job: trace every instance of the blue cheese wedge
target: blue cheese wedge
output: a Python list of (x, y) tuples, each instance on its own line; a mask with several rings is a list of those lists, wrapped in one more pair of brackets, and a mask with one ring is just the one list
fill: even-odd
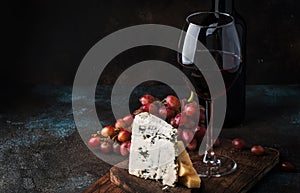
[(172, 126), (163, 120), (149, 113), (144, 112), (139, 114), (135, 116), (132, 127), (132, 135), (130, 152), (129, 161), (129, 173), (138, 177), (142, 178), (162, 181), (162, 184), (174, 187), (177, 180), (178, 165), (177, 160), (178, 155), (177, 136), (177, 129), (172, 127)]

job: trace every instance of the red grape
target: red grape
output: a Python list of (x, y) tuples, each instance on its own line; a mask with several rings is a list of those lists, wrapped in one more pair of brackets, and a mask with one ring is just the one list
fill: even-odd
[(143, 106), (144, 105), (149, 104), (156, 100), (156, 98), (149, 94), (147, 94), (143, 95), (143, 96), (139, 98), (139, 100)]
[(295, 172), (296, 170), (295, 166), (291, 163), (289, 162), (282, 162), (281, 165), (281, 170), (287, 172)]
[(168, 95), (165, 99), (165, 100), (167, 107), (168, 107), (174, 110), (178, 110), (179, 109), (181, 105), (179, 100), (176, 96), (170, 95)]
[(144, 112), (148, 112), (155, 115), (158, 115), (159, 103), (160, 102), (156, 102), (156, 101), (152, 103), (148, 103), (146, 104), (141, 106), (140, 109)]
[(183, 126), (188, 129), (192, 129), (196, 127), (196, 122), (191, 118), (186, 117), (186, 121), (184, 117), (183, 116), (182, 123), (183, 121)]
[(116, 134), (115, 132), (115, 128), (112, 126), (107, 126), (103, 128), (102, 127), (101, 134), (102, 136), (107, 137), (111, 137)]
[(184, 108), (184, 107), (188, 102), (186, 98), (182, 98), (184, 99), (181, 99), (181, 106), (183, 110)]
[(159, 114), (158, 111), (159, 107), (158, 106), (154, 101), (153, 103), (149, 104), (149, 113), (150, 113), (154, 115), (158, 115)]
[(236, 138), (237, 139), (232, 140), (232, 144), (235, 149), (238, 150), (242, 150), (246, 148), (246, 142), (244, 140)]
[(133, 117), (134, 117), (138, 114), (142, 112), (143, 112), (141, 108), (136, 110), (133, 112)]
[(127, 148), (128, 144), (129, 143), (125, 142), (121, 144), (120, 149), (120, 154), (124, 156), (127, 156), (129, 153), (128, 146)]
[(219, 147), (221, 143), (221, 140), (218, 138), (217, 138), (214, 143), (213, 146), (214, 147)]
[(200, 111), (199, 119), (199, 123), (205, 123), (205, 119), (206, 119), (205, 113), (203, 113)]
[(184, 107), (184, 111), (187, 116), (194, 116), (198, 114), (199, 114), (199, 109), (197, 104), (194, 100), (194, 102), (186, 104)]
[(170, 124), (175, 128), (179, 127), (178, 126), (176, 123), (174, 118), (171, 118), (170, 120)]
[(197, 140), (196, 139), (192, 139), (192, 140), (189, 144), (188, 142), (187, 149), (191, 151), (195, 151), (197, 148)]
[(126, 128), (126, 124), (124, 120), (122, 119), (118, 119), (115, 123), (115, 128), (118, 129), (122, 129)]
[(167, 118), (167, 111), (165, 106), (163, 106), (159, 109), (158, 114), (159, 112), (159, 117), (164, 120)]
[(126, 130), (131, 133), (132, 131), (132, 125), (131, 125), (127, 127)]
[(101, 139), (98, 137), (100, 136), (94, 135), (88, 140), (88, 146), (92, 148), (99, 147), (101, 143)]
[(118, 141), (122, 142), (129, 141), (131, 137), (131, 133), (126, 130), (121, 130), (118, 135)]
[(180, 113), (176, 115), (175, 118), (176, 123), (180, 126), (187, 127), (185, 126), (190, 126), (189, 122), (188, 124), (189, 119), (184, 113)]
[(162, 106), (159, 110), (159, 117), (161, 117), (163, 119), (167, 118), (168, 119), (169, 119), (175, 116), (175, 112), (174, 110), (164, 106)]
[(199, 126), (202, 127), (206, 128), (206, 125), (202, 123), (200, 123)]
[(174, 118), (173, 125), (180, 127), (181, 125), (181, 127), (190, 128), (188, 129), (195, 127), (196, 125), (195, 121), (188, 117), (183, 113), (178, 113)]
[(206, 116), (205, 113), (205, 108), (204, 107), (200, 105), (200, 110), (199, 119), (199, 123), (205, 123)]
[(205, 107), (204, 107), (201, 105), (199, 105), (200, 112), (204, 114), (205, 114)]
[(265, 151), (263, 147), (259, 145), (258, 146), (254, 146), (251, 148), (251, 152), (255, 155), (259, 156), (264, 154)]
[(193, 138), (194, 135), (192, 131), (187, 129), (183, 129), (182, 134), (182, 139), (186, 144), (190, 142)]
[(167, 113), (167, 118), (169, 119), (174, 117), (176, 113), (173, 109), (167, 108), (166, 107)]
[(126, 141), (128, 142), (124, 142), (126, 143), (126, 147), (129, 152), (130, 152), (131, 145), (131, 141)]
[(127, 126), (132, 124), (133, 120), (133, 116), (130, 114), (128, 115), (124, 117), (123, 116), (123, 120)]
[(182, 114), (180, 113), (178, 113), (174, 118), (174, 123), (172, 124), (176, 125), (173, 127), (178, 127), (179, 126), (181, 122), (181, 118)]
[(118, 154), (120, 153), (120, 144), (116, 143), (114, 143), (113, 146), (113, 151)]
[(206, 128), (201, 126), (197, 126), (195, 130), (195, 138), (200, 142), (203, 138), (204, 137), (206, 132)]
[(150, 104), (146, 104), (144, 105), (143, 105), (139, 108), (143, 111), (141, 112), (149, 112), (149, 110)]
[(101, 143), (100, 147), (100, 151), (104, 153), (108, 153), (112, 151), (112, 144), (108, 142), (103, 142), (105, 143)]
[(156, 106), (157, 108), (158, 109), (163, 106), (164, 106), (162, 102), (157, 100), (157, 101), (152, 102), (151, 104)]

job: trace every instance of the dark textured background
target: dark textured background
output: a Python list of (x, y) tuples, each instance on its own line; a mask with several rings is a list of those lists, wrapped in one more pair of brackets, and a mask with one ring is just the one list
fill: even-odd
[[(109, 1), (85, 0), (76, 1), (66, 0), (13, 0), (3, 4), (2, 29), (4, 33), (2, 46), (5, 48), (4, 59), (0, 66), (1, 86), (11, 84), (13, 88), (25, 84), (48, 83), (71, 84), (79, 64), (86, 52), (99, 40), (110, 33), (128, 26), (145, 23), (156, 23), (165, 24), (181, 28), (187, 15), (193, 12), (209, 10), (211, 5), (211, 0), (166, 0), (162, 1), (156, 0), (149, 1), (135, 0), (113, 0)], [(246, 21), (248, 29), (247, 46), (247, 84), (291, 84), (300, 83), (299, 75), (300, 71), (300, 19), (299, 14), (300, 2), (296, 0), (235, 0), (236, 8)], [(124, 62), (130, 62), (124, 59), (116, 64), (120, 65)]]
[[(99, 40), (110, 33), (128, 26), (145, 23), (157, 23), (166, 24), (181, 28), (185, 17), (192, 12), (210, 10), (210, 0), (154, 0), (150, 1), (134, 0), (97, 0), (11, 0), (1, 2), (1, 44), (3, 57), (0, 63), (0, 174), (0, 192), (10, 193), (45, 192), (80, 192), (108, 171), (109, 166), (95, 157), (80, 138), (73, 121), (71, 99), (72, 89), (71, 85), (77, 68), (86, 52)], [(300, 41), (299, 0), (236, 0), (237, 9), (247, 22), (248, 30), (247, 47), (248, 73), (248, 84), (299, 84), (300, 60)], [(291, 161), (297, 168), (297, 173), (284, 173), (277, 167), (249, 192), (255, 193), (286, 192), (292, 193), (299, 192), (300, 177), (299, 148), (299, 86), (255, 86), (247, 86), (247, 114), (245, 124), (236, 128), (223, 130), (222, 137), (232, 139), (237, 137), (245, 139), (250, 144), (259, 144), (278, 149), (281, 154), (281, 161)], [(109, 92), (98, 92), (98, 109), (104, 112), (108, 112), (109, 102), (104, 96)], [(116, 65), (124, 65), (139, 59), (123, 54), (112, 62)], [(155, 57), (161, 58), (168, 56), (152, 47)], [(146, 49), (137, 51), (146, 58), (153, 57)], [(110, 82), (111, 78), (117, 74), (107, 74), (103, 76), (103, 82)], [(35, 86), (40, 83), (69, 84), (69, 86), (53, 85)], [(11, 94), (16, 95), (18, 100), (11, 100)], [(33, 85), (32, 90), (23, 85)], [(107, 118), (112, 118), (109, 114), (105, 114)]]

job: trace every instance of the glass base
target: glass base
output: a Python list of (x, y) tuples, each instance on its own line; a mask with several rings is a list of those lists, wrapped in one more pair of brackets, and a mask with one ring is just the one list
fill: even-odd
[(207, 163), (204, 163), (203, 160), (203, 156), (199, 156), (199, 159), (197, 160), (193, 160), (193, 165), (197, 172), (200, 177), (219, 177), (224, 176), (230, 174), (235, 171), (237, 167), (237, 163), (231, 158), (226, 156), (218, 156), (218, 154), (214, 160)]

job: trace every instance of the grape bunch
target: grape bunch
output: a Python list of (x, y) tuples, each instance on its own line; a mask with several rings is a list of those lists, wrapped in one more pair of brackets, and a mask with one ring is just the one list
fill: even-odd
[(117, 119), (114, 126), (106, 126), (102, 128), (102, 130), (97, 132), (97, 134), (93, 134), (90, 139), (89, 137), (88, 143), (89, 147), (93, 148), (94, 149), (99, 148), (101, 152), (105, 153), (109, 153), (113, 152), (117, 154), (122, 154), (120, 155), (126, 156), (129, 154), (130, 150), (131, 140), (130, 142), (131, 136), (131, 126), (133, 121), (133, 117), (132, 115), (128, 115), (118, 120)]
[(161, 100), (149, 94), (145, 94), (139, 98), (141, 104), (140, 108), (136, 109), (132, 114), (127, 115), (124, 117), (116, 120), (114, 126), (106, 126), (102, 128), (102, 130), (92, 135), (88, 142), (89, 147), (94, 148), (100, 148), (101, 152), (106, 153), (113, 152), (125, 156), (129, 155), (131, 142), (131, 130), (134, 117), (141, 112), (148, 112), (166, 121), (174, 127), (178, 129), (178, 140), (182, 140), (185, 144), (188, 150), (193, 151), (198, 148), (206, 132), (205, 121), (205, 108), (194, 101), (194, 95), (191, 91), (191, 95), (188, 99), (184, 98), (180, 100), (176, 96), (170, 95), (166, 96), (163, 100)]

